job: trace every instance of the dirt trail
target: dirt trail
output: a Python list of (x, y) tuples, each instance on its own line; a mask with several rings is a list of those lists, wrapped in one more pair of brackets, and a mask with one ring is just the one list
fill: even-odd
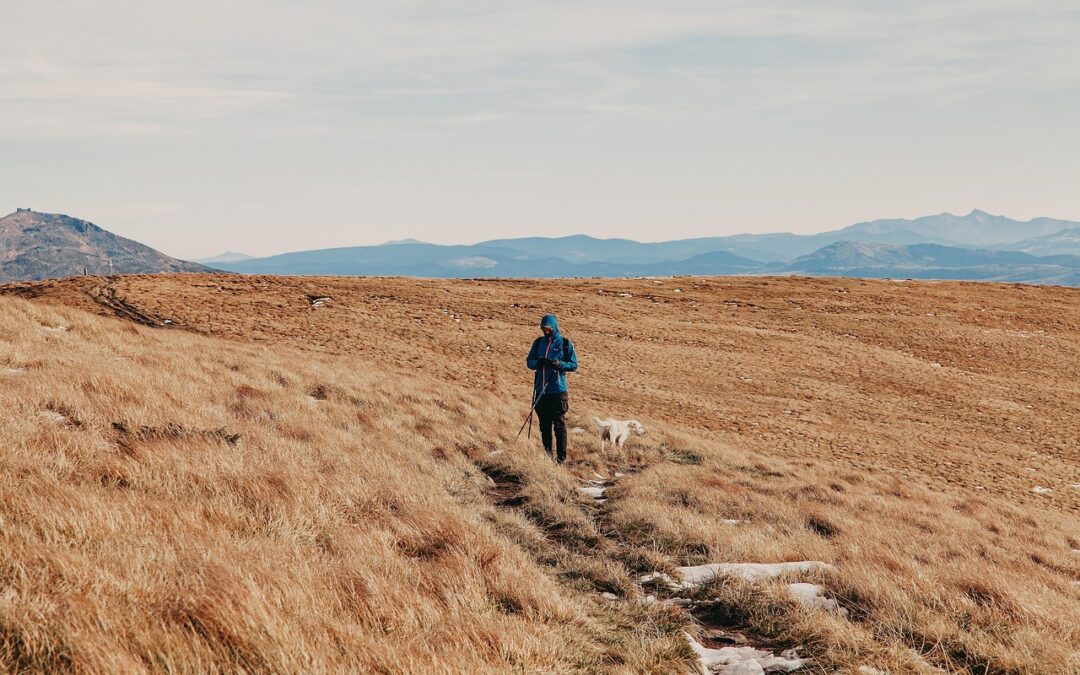
[[(613, 509), (618, 508), (618, 499), (607, 496), (607, 491), (617, 487), (619, 480), (647, 467), (651, 464), (630, 466), (618, 464), (605, 466), (600, 473), (593, 471), (593, 478), (584, 477), (584, 468), (570, 469), (574, 480), (581, 483), (573, 506), (592, 523), (604, 540), (591, 545), (592, 555), (620, 568), (627, 578), (633, 580), (631, 588), (614, 588), (595, 581), (592, 591), (611, 603), (658, 604), (668, 608), (680, 623), (699, 636), (698, 644), (708, 649), (739, 648), (755, 648), (765, 654), (785, 652), (792, 656), (798, 648), (787, 642), (763, 635), (714, 603), (693, 601), (661, 591), (658, 599), (655, 589), (646, 589), (637, 581), (641, 574), (624, 562), (635, 545), (622, 538), (618, 529), (608, 525), (607, 518)], [(499, 509), (513, 510), (534, 522), (560, 550), (561, 555), (580, 555), (581, 551), (574, 545), (581, 542), (572, 537), (568, 538), (565, 528), (546, 520), (530, 507), (526, 478), (503, 465), (481, 461), (475, 465), (489, 479), (491, 487), (486, 493), (490, 502)], [(758, 662), (750, 659), (745, 672), (752, 672)], [(805, 672), (812, 672), (813, 662), (805, 659)], [(736, 672), (739, 666), (731, 666), (732, 670), (720, 669), (714, 672)], [(496, 452), (492, 459), (496, 462), (502, 453)], [(693, 664), (690, 672), (696, 672), (697, 665)]]
[(111, 281), (105, 285), (96, 285), (89, 288), (86, 293), (94, 302), (111, 311), (115, 316), (132, 321), (141, 325), (153, 327), (165, 327), (171, 324), (170, 320), (145, 312), (133, 304), (118, 296), (115, 282)]

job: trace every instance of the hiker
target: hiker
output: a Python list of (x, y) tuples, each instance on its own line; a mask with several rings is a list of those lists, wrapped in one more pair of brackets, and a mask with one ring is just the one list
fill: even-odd
[[(569, 408), (565, 373), (577, 370), (578, 365), (573, 343), (559, 333), (556, 316), (549, 314), (543, 317), (540, 324), (543, 334), (534, 341), (527, 357), (527, 368), (536, 371), (534, 379), (534, 406), (539, 419), (542, 442), (546, 452), (561, 464), (566, 460), (567, 437), (565, 415)], [(552, 435), (553, 429), (557, 454), (552, 454)]]

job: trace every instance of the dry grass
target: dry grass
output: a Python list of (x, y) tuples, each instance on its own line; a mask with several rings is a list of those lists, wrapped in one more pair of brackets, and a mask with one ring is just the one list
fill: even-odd
[[(681, 671), (691, 656), (679, 635), (692, 618), (680, 609), (639, 603), (638, 573), (704, 562), (821, 559), (838, 570), (817, 580), (850, 611), (848, 619), (798, 607), (776, 584), (718, 583), (701, 591), (696, 620), (743, 629), (774, 646), (804, 645), (820, 671), (870, 665), (902, 673), (937, 666), (974, 673), (1080, 673), (1080, 527), (1080, 396), (1080, 293), (1073, 289), (977, 284), (804, 279), (711, 279), (441, 282), (417, 280), (174, 276), (71, 280), (5, 288), (36, 302), (0, 298), (0, 436), (7, 451), (0, 458), (0, 662), (14, 669), (233, 671)], [(522, 359), (540, 314), (554, 310), (578, 349), (583, 370), (572, 378), (572, 422), (590, 430), (572, 438), (571, 465), (555, 470), (526, 441), (513, 441), (529, 390)], [(621, 453), (599, 450), (587, 421), (592, 415), (640, 418), (651, 431)], [(609, 476), (624, 471), (599, 509), (575, 491), (595, 471)], [(186, 327), (188, 331), (135, 328), (131, 319)], [(304, 294), (332, 295), (330, 304), (312, 311)], [(123, 316), (125, 321), (99, 319), (58, 304)], [(597, 601), (602, 590), (625, 601)]]

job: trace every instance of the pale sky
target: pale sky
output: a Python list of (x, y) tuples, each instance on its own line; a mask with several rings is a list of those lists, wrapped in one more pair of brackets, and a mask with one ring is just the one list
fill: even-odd
[(80, 217), (179, 257), (201, 257), (227, 250), (263, 255), (292, 250), (367, 244), (408, 237), (441, 243), (468, 243), (496, 237), (582, 233), (647, 241), (765, 231), (815, 232), (866, 220), (979, 209), (1021, 219), (1043, 215), (1080, 221), (1080, 2), (1073, 0), (596, 1), (358, 1), (188, 0), (184, 2), (0, 0), (0, 213), (24, 207)]

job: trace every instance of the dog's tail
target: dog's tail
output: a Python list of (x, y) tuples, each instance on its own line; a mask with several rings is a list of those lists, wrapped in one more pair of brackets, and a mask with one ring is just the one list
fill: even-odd
[(602, 429), (606, 426), (599, 418), (595, 417), (593, 419), (595, 424), (600, 428)]

